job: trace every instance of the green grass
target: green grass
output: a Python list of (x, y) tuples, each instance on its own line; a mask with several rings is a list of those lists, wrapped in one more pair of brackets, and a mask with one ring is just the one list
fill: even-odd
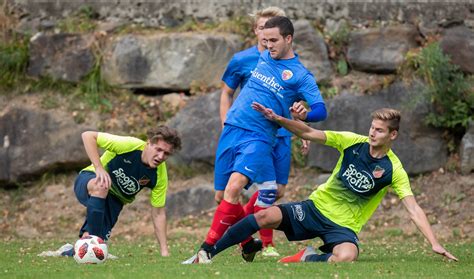
[[(474, 278), (474, 263), (473, 259), (474, 243), (448, 244), (447, 248), (460, 259), (460, 262), (450, 262), (430, 252), (429, 248), (422, 242), (410, 237), (405, 243), (400, 240), (391, 241), (383, 240), (372, 240), (362, 245), (359, 260), (355, 263), (329, 264), (319, 263), (279, 264), (275, 258), (265, 258), (258, 254), (254, 263), (244, 263), (237, 248), (231, 248), (216, 257), (211, 265), (180, 265), (181, 261), (189, 257), (200, 242), (196, 237), (183, 236), (170, 239), (171, 256), (166, 258), (160, 257), (158, 247), (151, 237), (131, 242), (114, 239), (108, 250), (115, 255), (119, 256), (119, 260), (110, 260), (101, 265), (80, 265), (70, 258), (41, 258), (35, 255), (44, 250), (50, 250), (64, 243), (57, 241), (13, 241), (0, 243), (0, 278), (210, 278), (365, 278), (448, 278)], [(293, 244), (279, 238), (278, 249), (282, 255), (290, 255), (310, 242)], [(319, 242), (311, 242), (316, 247)]]

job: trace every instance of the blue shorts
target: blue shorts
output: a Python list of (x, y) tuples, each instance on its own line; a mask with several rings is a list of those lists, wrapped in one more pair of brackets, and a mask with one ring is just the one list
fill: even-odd
[(286, 136), (284, 137), (277, 137), (277, 143), (272, 152), (273, 162), (276, 176), (276, 180), (277, 184), (281, 184), (285, 185), (288, 184), (288, 179), (290, 170), (291, 160), (291, 137)]
[(339, 244), (346, 242), (354, 243), (358, 249), (358, 238), (355, 232), (345, 227), (336, 224), (320, 213), (311, 200), (305, 200), (307, 201), (289, 203), (278, 205), (282, 213), (282, 221), (277, 230), (283, 231), (289, 241), (297, 241), (311, 239), (319, 237), (323, 240), (324, 245), (318, 248), (325, 253), (331, 253), (334, 247)]
[[(109, 194), (106, 198), (105, 210), (104, 215), (103, 232), (101, 236), (104, 240), (108, 240), (111, 234), (112, 229), (116, 223), (119, 215), (123, 207), (123, 203), (113, 196)], [(96, 177), (96, 175), (94, 172), (86, 171), (81, 171), (77, 177), (74, 184), (74, 191), (79, 202), (86, 207), (90, 197), (88, 193), (87, 186), (88, 182)], [(83, 233), (89, 231), (88, 226), (87, 219), (87, 215), (84, 223), (80, 230), (79, 237), (82, 237)]]
[(214, 177), (214, 186), (215, 190), (224, 190), (227, 185), (230, 175), (234, 172), (239, 172), (247, 177), (249, 181), (245, 188), (248, 188), (252, 183), (256, 181), (257, 177), (263, 181), (270, 181), (275, 180), (275, 173), (272, 158), (272, 144), (264, 139), (260, 133), (254, 132), (229, 125), (225, 125), (220, 138), (216, 154)]

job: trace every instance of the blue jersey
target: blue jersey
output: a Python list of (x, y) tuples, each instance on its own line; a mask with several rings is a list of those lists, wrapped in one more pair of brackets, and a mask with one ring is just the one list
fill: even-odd
[(289, 109), (294, 102), (304, 100), (310, 105), (324, 102), (313, 75), (303, 66), (296, 54), (294, 58), (282, 60), (275, 60), (271, 58), (270, 54), (267, 49), (261, 55), (256, 66), (251, 72), (251, 76), (244, 87), (227, 114), (225, 123), (245, 129), (261, 133), (261, 139), (274, 142), (277, 130), (280, 126), (273, 122), (268, 120), (260, 113), (251, 108), (252, 101), (258, 102), (271, 109), (277, 114), (290, 118), (290, 113)]
[(256, 66), (260, 56), (257, 46), (254, 46), (239, 52), (234, 55), (228, 65), (223, 75), (222, 80), (229, 87), (235, 91), (239, 86), (242, 88), (244, 87), (251, 75), (251, 72)]

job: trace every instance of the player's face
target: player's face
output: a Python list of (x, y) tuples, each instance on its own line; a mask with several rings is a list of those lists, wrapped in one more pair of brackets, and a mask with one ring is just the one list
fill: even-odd
[(263, 49), (266, 48), (263, 33), (265, 23), (267, 22), (269, 18), (267, 17), (261, 17), (256, 21), (256, 25), (254, 31), (254, 32), (257, 37), (257, 42), (259, 49)]
[(382, 120), (374, 119), (372, 122), (369, 132), (369, 144), (373, 147), (377, 147), (390, 146), (391, 142), (396, 138), (398, 132), (396, 131), (392, 131), (390, 132), (388, 125), (388, 123)]
[(145, 164), (152, 168), (155, 168), (163, 162), (172, 154), (173, 150), (173, 146), (162, 139), (157, 141), (159, 142), (153, 143), (148, 142), (143, 152), (142, 159)]
[(263, 30), (264, 38), (267, 48), (270, 52), (271, 57), (274, 59), (285, 59), (290, 56), (291, 48), (292, 36), (290, 35), (284, 38), (280, 33), (279, 28), (276, 27), (272, 28), (267, 28)]

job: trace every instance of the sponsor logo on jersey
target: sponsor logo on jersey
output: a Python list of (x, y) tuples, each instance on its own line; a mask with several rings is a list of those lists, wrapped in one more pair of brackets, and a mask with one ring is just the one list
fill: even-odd
[(372, 172), (373, 177), (379, 179), (377, 178), (381, 178), (385, 171), (385, 169), (377, 165), (376, 166)]
[(349, 185), (348, 186), (352, 188), (355, 191), (360, 193), (364, 193), (369, 191), (374, 188), (375, 184), (373, 179), (372, 178), (371, 174), (364, 170), (360, 171), (352, 164), (349, 164), (348, 168), (346, 169), (342, 175), (342, 178), (346, 178), (345, 179)]
[(284, 70), (282, 73), (282, 79), (286, 81), (287, 80), (291, 79), (293, 75), (292, 71), (288, 70)]
[(253, 69), (255, 70), (251, 71), (253, 77), (263, 82), (263, 85), (270, 90), (275, 93), (279, 93), (280, 91), (284, 89), (276, 80), (275, 82), (275, 77), (273, 76), (270, 77), (265, 75), (258, 72), (257, 69)]
[(143, 186), (147, 185), (150, 181), (150, 180), (147, 176), (143, 176), (143, 177), (139, 179), (139, 183), (142, 187)]
[(112, 171), (112, 172), (115, 176), (117, 182), (117, 186), (121, 189), (124, 194), (131, 195), (137, 193), (140, 189), (138, 181), (133, 177), (131, 177), (127, 176), (123, 169), (119, 167), (119, 169)]

